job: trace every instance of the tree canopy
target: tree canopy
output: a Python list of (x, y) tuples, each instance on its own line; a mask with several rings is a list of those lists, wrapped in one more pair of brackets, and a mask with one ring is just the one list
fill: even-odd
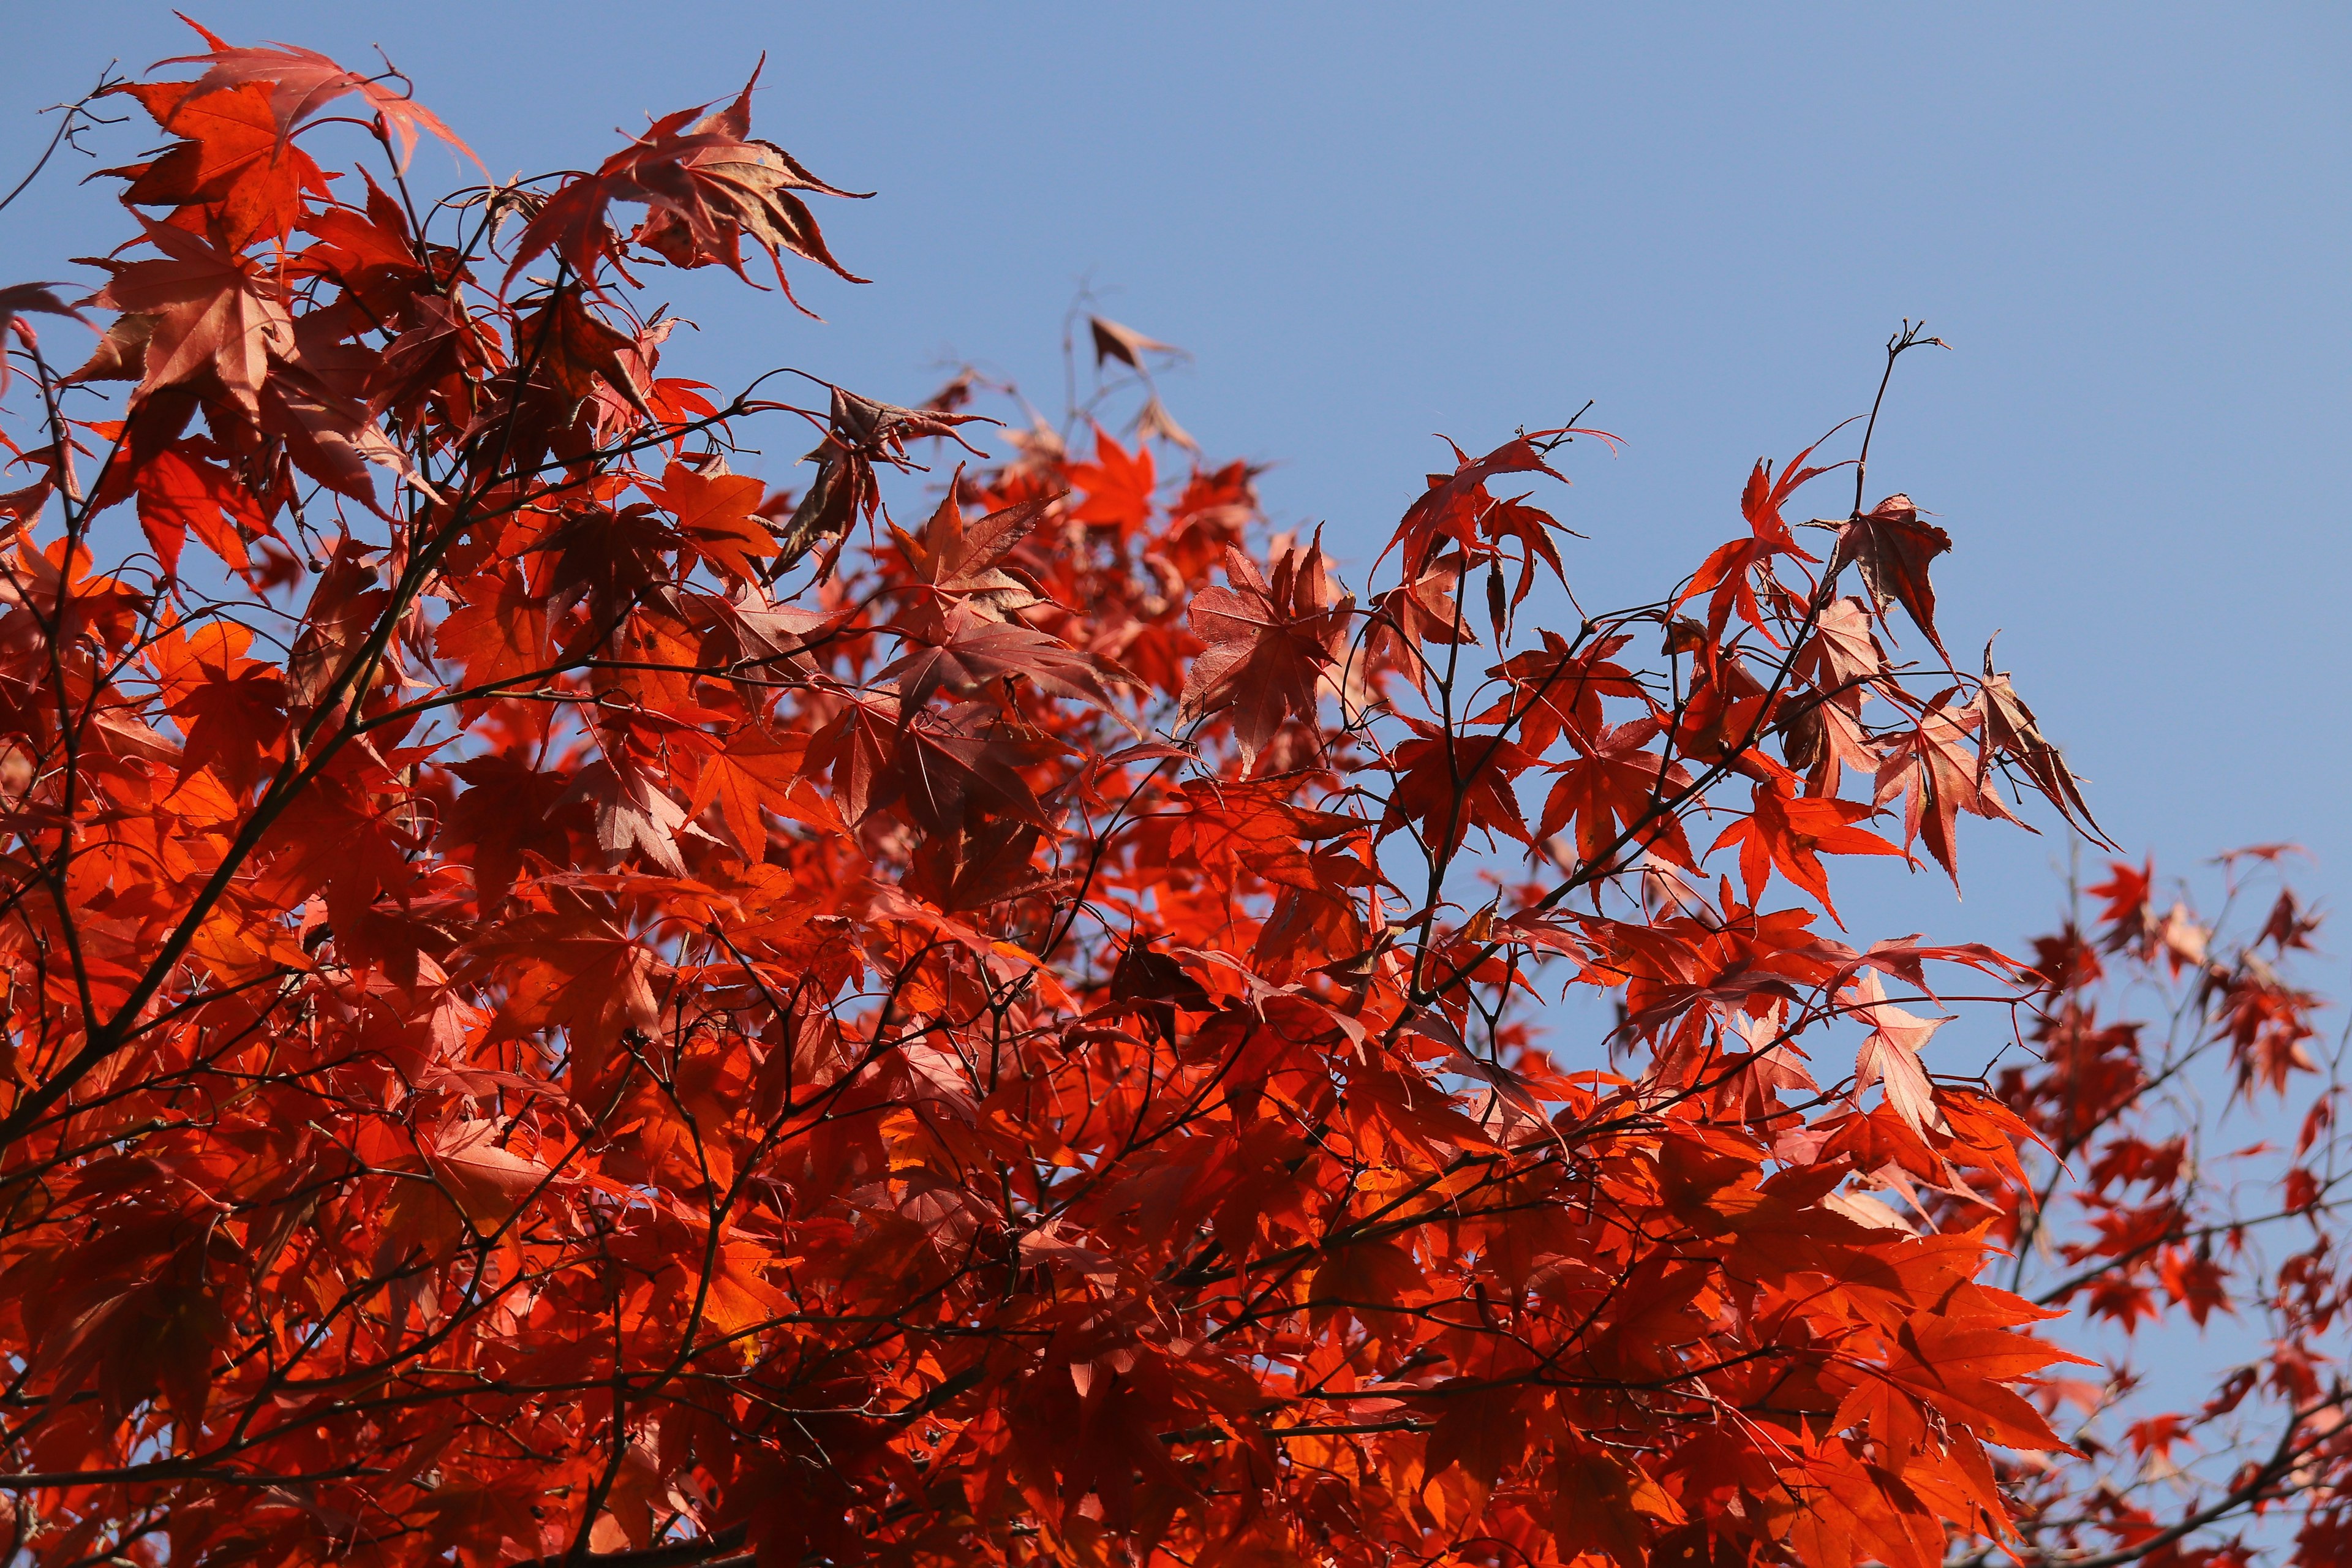
[[(1246, 464), (1203, 459), (1156, 391), (1166, 344), (1096, 317), (1083, 339), (1104, 393), (1053, 423), (971, 373), (908, 406), (784, 371), (731, 391), (674, 374), (658, 269), (729, 268), (766, 331), (789, 328), (794, 268), (847, 270), (810, 205), (849, 196), (752, 132), (755, 90), (666, 116), (590, 171), (419, 193), (419, 142), (472, 152), (397, 76), (202, 34), (203, 49), (73, 108), (61, 137), (125, 109), (162, 144), (116, 169), (125, 223), (94, 282), (0, 288), (14, 489), (0, 497), (0, 1489), (16, 1552), (40, 1565), (294, 1563), (1793, 1564), (2242, 1562), (2264, 1542), (2315, 1566), (2347, 1552), (2334, 1074), (2287, 964), (2316, 922), (2284, 891), (2260, 923), (2200, 917), (2120, 861), (2077, 920), (2026, 953), (1844, 930), (1830, 868), (1857, 855), (1957, 876), (1959, 817), (2105, 837), (2011, 679), (1946, 650), (1930, 570), (1954, 542), (1905, 494), (1871, 495), (1870, 441), (1922, 329), (1905, 323), (1862, 416), (1744, 481), (1728, 540), (1643, 605), (1578, 602), (1559, 487), (1607, 434), (1561, 418), (1445, 455), (1358, 588), (1320, 536), (1269, 531)], [(2266, 1343), (2202, 1405), (2165, 1413), (2068, 1350), (2066, 1314), (2148, 1333), (2259, 1317)], [(2225, 1157), (2185, 1090), (2219, 1058), (2242, 1097), (2301, 1110), (2294, 1147)], [(1941, 1063), (1932, 1037), (1959, 1016), (2007, 1051)], [(741, 473), (759, 440), (810, 446), (790, 472)], [(2161, 993), (2163, 1022), (2126, 1021), (2134, 984)]]

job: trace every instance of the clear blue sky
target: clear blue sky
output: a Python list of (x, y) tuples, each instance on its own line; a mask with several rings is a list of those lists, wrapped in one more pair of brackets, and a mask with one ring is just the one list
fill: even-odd
[[(783, 361), (892, 399), (928, 392), (950, 355), (989, 363), (1059, 401), (1058, 324), (1082, 278), (1111, 314), (1195, 353), (1168, 399), (1212, 452), (1277, 461), (1263, 489), (1279, 521), (1325, 521), (1361, 570), (1449, 432), (1475, 448), (1599, 400), (1591, 418), (1627, 437), (1623, 456), (1580, 455), (1562, 516), (1593, 538), (1570, 562), (1593, 601), (1656, 587), (1737, 530), (1737, 487), (1755, 457), (1783, 458), (1867, 402), (1881, 342), (1901, 316), (1924, 317), (1956, 352), (1906, 361), (1873, 471), (1937, 513), (1958, 544), (1939, 573), (1948, 641), (1971, 652), (2000, 626), (2002, 661), (2076, 762), (2116, 837), (2179, 868), (2232, 843), (2294, 837), (2322, 855), (2315, 891), (2351, 887), (2346, 521), (2352, 13), (2342, 6), (1177, 6), (518, 3), (335, 5), (198, 0), (196, 15), (236, 41), (300, 41), (359, 64), (378, 41), (499, 174), (593, 163), (645, 117), (731, 91), (769, 51), (756, 124), (832, 181), (881, 195), (823, 215), (837, 252), (874, 285), (807, 284), (821, 326), (767, 301), (682, 289), (682, 306), (718, 327), (672, 355), (721, 384)], [(0, 166), (14, 177), (43, 133), (30, 110), (75, 92), (111, 56), (135, 69), (189, 43), (163, 4), (13, 5), (0, 37)], [(1926, 877), (1848, 905), (1861, 936), (1919, 930), (2011, 942), (2052, 910), (2063, 841), (1964, 828), (1965, 906)], [(49, 276), (121, 231), (80, 163), (0, 218), (0, 280)]]

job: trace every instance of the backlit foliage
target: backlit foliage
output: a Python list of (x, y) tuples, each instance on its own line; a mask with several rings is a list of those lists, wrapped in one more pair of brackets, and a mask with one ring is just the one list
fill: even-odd
[[(2146, 1099), (2147, 1059), (2082, 999), (2098, 963), (2177, 954), (2259, 1093), (2302, 1071), (2307, 1001), (2245, 953), (2219, 961), (2117, 888), (2101, 952), (2077, 940), (2026, 966), (1982, 946), (1850, 938), (1830, 901), (1839, 856), (1954, 868), (1960, 816), (2093, 826), (2073, 778), (2005, 677), (1952, 667), (1927, 573), (1951, 541), (1901, 494), (1864, 505), (1865, 458), (1758, 464), (1727, 542), (1652, 604), (1533, 624), (1566, 582), (1563, 526), (1536, 502), (1599, 433), (1529, 430), (1433, 476), (1360, 591), (1318, 536), (1268, 536), (1246, 465), (1202, 462), (1153, 390), (1133, 433), (982, 423), (968, 377), (918, 408), (783, 374), (730, 395), (671, 372), (677, 340), (643, 289), (661, 268), (722, 267), (773, 291), (743, 306), (788, 342), (792, 271), (836, 261), (808, 203), (845, 195), (752, 131), (753, 93), (667, 117), (590, 172), (420, 195), (421, 140), (472, 154), (393, 77), (206, 37), (206, 51), (103, 96), (162, 144), (113, 174), (129, 215), (95, 284), (0, 289), (14, 376), (0, 620), (0, 1462), (16, 1548), (42, 1564), (695, 1563), (1935, 1564), (1949, 1554), (2126, 1548), (2167, 1521), (2138, 1491), (2061, 1526), (2083, 1468), (2033, 1396), (2058, 1309), (2202, 1316), (2238, 1287)], [(2299, 1415), (2267, 1488), (2332, 1463), (2334, 1258), (2323, 1246), (2279, 1284), (2300, 1334), (2257, 1379)], [(2026, 1300), (2002, 1247), (2036, 1247), (2037, 1142), (2100, 1173), (2083, 1279)], [(1971, 1002), (1996, 1041), (2021, 1017), (2045, 1063), (1993, 1086), (1931, 1066), (1946, 1005)], [(1164, 345), (1096, 321), (1095, 359), (1146, 377)], [(761, 478), (738, 470), (754, 437), (808, 460)], [(2153, 1452), (2202, 1440), (2196, 1423), (2130, 1440)], [(1814, 530), (1791, 509), (1847, 480)], [(2335, 1178), (2299, 1154), (2306, 1209)]]

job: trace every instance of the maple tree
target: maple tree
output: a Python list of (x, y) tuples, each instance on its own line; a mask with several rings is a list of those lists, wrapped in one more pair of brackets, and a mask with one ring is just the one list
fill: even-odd
[[(1986, 1552), (2053, 1564), (2162, 1561), (2294, 1499), (2306, 1563), (2342, 1552), (2343, 1387), (2322, 1348), (2342, 1295), (2329, 1090), (2313, 1100), (2274, 1214), (2231, 1212), (2153, 1092), (2217, 1048), (2264, 1095), (2301, 1081), (2315, 1005), (2271, 963), (2311, 930), (2291, 900), (2236, 947), (2119, 868), (2098, 931), (2045, 941), (2030, 964), (1977, 944), (1846, 939), (1824, 856), (1957, 865), (1957, 816), (2014, 821), (2028, 796), (2095, 837), (2077, 784), (2007, 678), (1946, 656), (1928, 569), (1952, 542), (1902, 495), (1864, 506), (1874, 401), (1852, 460), (1757, 465), (1736, 536), (1654, 603), (1524, 628), (1566, 588), (1560, 523), (1525, 495), (1594, 430), (1526, 431), (1430, 479), (1358, 598), (1319, 538), (1267, 534), (1246, 465), (1201, 462), (1150, 380), (1163, 344), (1097, 318), (1090, 347), (1148, 394), (1127, 442), (1076, 412), (989, 438), (969, 374), (912, 408), (818, 383), (808, 405), (668, 374), (650, 269), (813, 263), (844, 275), (805, 197), (846, 195), (752, 132), (753, 91), (665, 117), (593, 171), (416, 195), (419, 139), (472, 153), (396, 77), (204, 35), (205, 51), (108, 88), (167, 141), (114, 174), (133, 219), (94, 289), (36, 281), (0, 289), (14, 371), (0, 642), (8, 1034), (0, 1058), (0, 1486), (13, 1552), (38, 1563), (1324, 1563), (1927, 1564)], [(2280, 1317), (2273, 1348), (2200, 1415), (2148, 1415), (2116, 1449), (2052, 1425), (2075, 1390), (2049, 1323), (2076, 1302), (2123, 1324), (2245, 1300)], [(2101, 1456), (2220, 1452), (2225, 1424), (2269, 1413), (2283, 1437), (2170, 1518)], [(1939, 1072), (1927, 1050), (1950, 1004), (2022, 1021), (2035, 1066)], [(2187, 992), (2168, 1049), (2095, 1009), (2132, 966)], [(1810, 551), (1785, 510), (1807, 484), (1852, 468), (1852, 503)], [(814, 441), (789, 491), (735, 469), (753, 429)], [(2262, 1225), (2319, 1237), (2269, 1271), (2239, 1239)], [(1578, 995), (1615, 1007), (1614, 1023), (1573, 1038)]]

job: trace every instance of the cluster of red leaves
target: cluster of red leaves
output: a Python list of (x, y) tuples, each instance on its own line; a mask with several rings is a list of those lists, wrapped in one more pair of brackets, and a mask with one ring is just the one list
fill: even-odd
[[(1838, 521), (1827, 562), (1802, 551), (1780, 510), (1817, 468), (1758, 466), (1745, 530), (1665, 601), (1514, 640), (1564, 531), (1496, 479), (1549, 475), (1571, 430), (1522, 436), (1433, 479), (1395, 533), (1396, 584), (1358, 603), (1317, 541), (1264, 537), (1245, 466), (1161, 482), (1153, 450), (1188, 445), (1153, 395), (1133, 451), (1097, 428), (1083, 462), (1045, 427), (951, 479), (919, 525), (885, 508), (889, 475), (959, 437), (968, 378), (922, 409), (846, 393), (805, 410), (661, 374), (668, 321), (637, 314), (635, 268), (742, 266), (742, 243), (837, 268), (799, 193), (831, 190), (750, 129), (751, 100), (668, 116), (593, 173), (413, 200), (407, 142), (446, 129), (398, 92), (304, 51), (208, 42), (204, 77), (128, 89), (172, 142), (121, 174), (141, 228), (86, 307), (115, 312), (89, 363), (61, 375), (12, 321), (37, 399), (0, 580), (0, 759), (9, 1034), (0, 1062), (0, 1439), (13, 1543), (40, 1563), (796, 1563), (1937, 1564), (1952, 1541), (2020, 1542), (1995, 1449), (2062, 1448), (2018, 1383), (2058, 1356), (2027, 1330), (2053, 1314), (1988, 1279), (2033, 1125), (1966, 1078), (1928, 1068), (1930, 973), (1975, 975), (2005, 999), (2020, 969), (1990, 950), (1832, 937), (1825, 855), (1954, 857), (1957, 814), (2007, 819), (2006, 780), (2080, 816), (2072, 779), (2004, 678), (1947, 668), (1926, 566), (1949, 542), (1900, 496)], [(819, 432), (798, 496), (731, 469), (740, 429), (764, 418)], [(1538, 1044), (1546, 979), (1616, 1003), (1614, 1051)], [(314, 163), (321, 104), (357, 93), (384, 180)], [(1940, 656), (1924, 683), (1879, 637), (1898, 605)], [(2282, 1027), (2251, 994), (2231, 1013), (2259, 1075)], [(1097, 322), (1097, 353), (1137, 369), (1160, 344)], [(74, 307), (30, 287), (0, 293), (9, 316)], [(1901, 802), (1901, 846), (1864, 826)]]
[(1997, 1233), (2016, 1252), (2010, 1283), (2040, 1303), (2083, 1315), (2153, 1358), (2137, 1373), (2126, 1356), (2104, 1384), (2053, 1379), (2042, 1399), (2052, 1415), (2074, 1407), (2081, 1462), (2021, 1468), (2015, 1479), (2030, 1505), (2026, 1534), (2045, 1559), (2144, 1560), (2189, 1568), (2238, 1568), (2268, 1553), (2315, 1566), (2352, 1555), (2352, 1391), (2341, 1353), (2352, 1311), (2352, 1263), (2342, 1236), (2352, 1184), (2336, 1124), (2343, 1062), (2318, 1037), (2318, 1001), (2286, 974), (2320, 924), (2285, 885), (2269, 891), (2285, 847), (2268, 846), (2223, 857), (2229, 894), (2218, 916), (2201, 919), (2183, 896), (2159, 899), (2153, 867), (2112, 863), (2106, 880), (2084, 889), (2103, 907), (2039, 940), (2032, 1065), (2002, 1072), (1998, 1092), (2036, 1132), (2032, 1186), (2013, 1190)]

